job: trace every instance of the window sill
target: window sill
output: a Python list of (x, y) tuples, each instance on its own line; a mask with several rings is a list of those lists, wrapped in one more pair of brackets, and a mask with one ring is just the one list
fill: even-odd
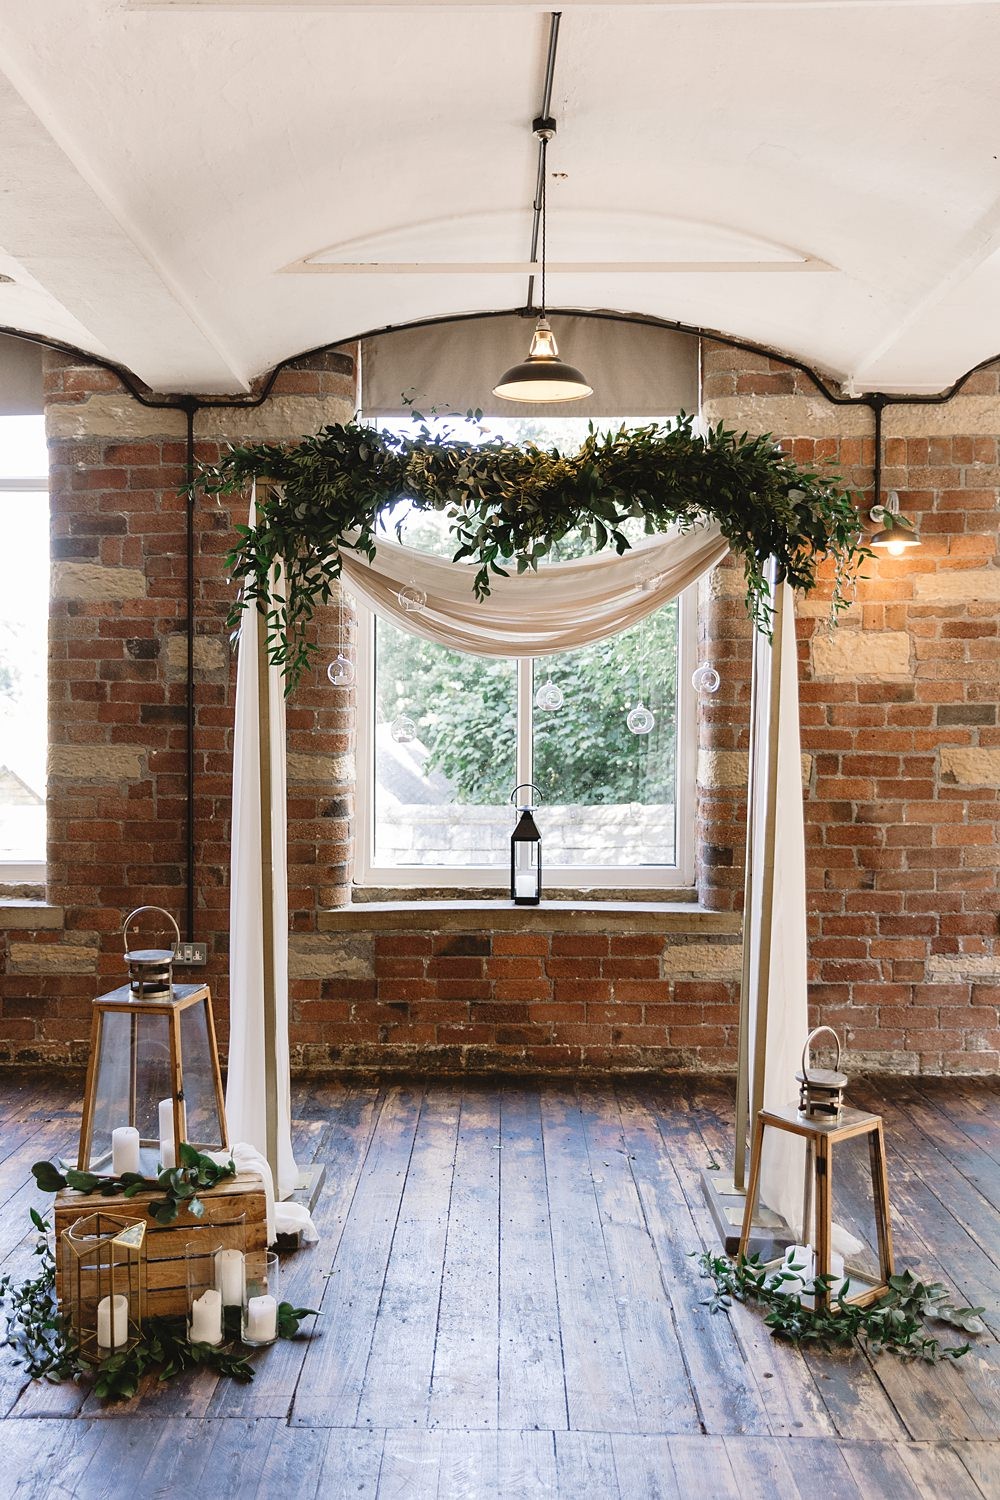
[(62, 929), (65, 925), (65, 909), (60, 906), (50, 905), (43, 900), (27, 899), (18, 897), (0, 897), (0, 930), (15, 930), (33, 931), (45, 929)]
[(359, 902), (318, 913), (317, 926), (321, 932), (414, 930), (455, 931), (503, 930), (605, 932), (611, 926), (616, 933), (640, 932), (738, 934), (742, 926), (740, 913), (708, 911), (693, 901), (544, 900), (537, 906), (515, 906), (508, 898), (479, 900), (403, 900)]

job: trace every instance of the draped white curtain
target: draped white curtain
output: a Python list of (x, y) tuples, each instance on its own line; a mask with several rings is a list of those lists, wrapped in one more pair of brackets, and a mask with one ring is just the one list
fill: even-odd
[[(745, 1102), (752, 1122), (759, 1108), (780, 1109), (795, 1100), (795, 1076), (808, 1027), (806, 880), (794, 596), (788, 583), (778, 583), (773, 590), (774, 617), (772, 638), (754, 630), (754, 700), (748, 850), (749, 877), (743, 941), (748, 946), (743, 1011), (748, 1023), (749, 1074), (740, 1078), (737, 1086), (750, 1092)], [(801, 1231), (805, 1151), (804, 1142), (785, 1132), (767, 1131), (761, 1169), (761, 1201), (784, 1218), (797, 1237)]]
[[(373, 562), (358, 553), (343, 552), (343, 577), (352, 591), (378, 613), (437, 643), (463, 652), (491, 656), (544, 656), (604, 640), (623, 631), (675, 597), (725, 556), (728, 547), (714, 522), (645, 542), (622, 555), (606, 553), (571, 562), (546, 564), (537, 572), (491, 577), (491, 594), (479, 602), (473, 595), (473, 566), (457, 564), (380, 539)], [(407, 613), (397, 595), (410, 586), (427, 595), (420, 612)]]
[[(226, 1100), (229, 1141), (248, 1143), (262, 1153), (271, 1167), (276, 1198), (285, 1199), (297, 1188), (298, 1172), (292, 1152), (288, 1023), (287, 785), (284, 683), (277, 668), (268, 663), (262, 640), (263, 622), (255, 607), (246, 608), (241, 621), (235, 705), (230, 910), (230, 1036)], [(255, 506), (251, 504), (249, 526), (254, 526)]]

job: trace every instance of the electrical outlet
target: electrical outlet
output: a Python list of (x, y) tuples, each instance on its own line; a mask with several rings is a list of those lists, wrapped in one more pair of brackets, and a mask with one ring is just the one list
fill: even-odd
[(181, 942), (176, 948), (174, 962), (179, 965), (207, 965), (207, 943), (201, 942)]

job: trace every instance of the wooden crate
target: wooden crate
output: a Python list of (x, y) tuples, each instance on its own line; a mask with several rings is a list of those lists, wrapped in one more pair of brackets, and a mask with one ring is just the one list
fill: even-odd
[[(149, 1201), (162, 1195), (154, 1191), (126, 1199), (120, 1195), (82, 1194), (66, 1189), (57, 1194), (55, 1202), (55, 1223), (57, 1264), (56, 1291), (62, 1301), (62, 1272), (59, 1236), (76, 1220), (101, 1211), (128, 1217), (146, 1217), (146, 1317), (181, 1316), (187, 1313), (187, 1291), (185, 1248), (189, 1243), (203, 1243), (206, 1253), (221, 1247), (243, 1248), (248, 1258), (248, 1273), (252, 1273), (255, 1261), (262, 1265), (267, 1246), (266, 1200), (262, 1179), (254, 1174), (241, 1174), (199, 1194), (205, 1213), (198, 1219), (182, 1208), (173, 1224), (160, 1225), (146, 1213)], [(238, 1223), (240, 1215), (245, 1215), (244, 1226)]]

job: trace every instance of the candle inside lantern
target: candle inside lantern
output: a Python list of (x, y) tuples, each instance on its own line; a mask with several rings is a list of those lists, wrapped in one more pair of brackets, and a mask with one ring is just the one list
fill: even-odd
[[(175, 1168), (177, 1164), (174, 1142), (173, 1111), (173, 1100), (168, 1098), (159, 1102), (158, 1109), (160, 1152), (161, 1169)], [(182, 1141), (186, 1139), (187, 1124), (186, 1115), (186, 1105), (182, 1102), (180, 1110), (180, 1128)]]
[(127, 1172), (139, 1173), (140, 1169), (140, 1137), (137, 1129), (130, 1126), (123, 1126), (112, 1130), (112, 1170), (115, 1177)]
[(195, 1298), (192, 1303), (189, 1335), (191, 1342), (218, 1345), (222, 1340), (222, 1297), (220, 1292), (214, 1288), (207, 1288), (200, 1297)]
[[(785, 1294), (798, 1297), (806, 1307), (811, 1308), (816, 1304), (813, 1294), (805, 1295), (805, 1288), (814, 1282), (817, 1272), (815, 1251), (811, 1245), (792, 1245), (786, 1251), (780, 1270), (792, 1274), (782, 1281), (777, 1289)], [(831, 1302), (848, 1290), (849, 1279), (844, 1277), (845, 1264), (843, 1255), (831, 1250), (830, 1261), (830, 1274), (834, 1279), (828, 1291)]]
[(244, 1256), (242, 1252), (236, 1249), (221, 1249), (215, 1253), (215, 1274), (216, 1286), (221, 1295), (223, 1306), (242, 1306), (245, 1294), (245, 1277)]
[(533, 897), (536, 893), (537, 884), (535, 875), (533, 871), (517, 872), (515, 878), (515, 892), (517, 897)]
[(259, 1343), (273, 1342), (277, 1336), (277, 1303), (274, 1296), (267, 1294), (248, 1298), (244, 1332), (246, 1342)]
[(121, 1347), (127, 1342), (129, 1309), (128, 1298), (123, 1294), (115, 1294), (114, 1297), (106, 1296), (99, 1301), (97, 1309), (97, 1342), (99, 1347), (110, 1349)]

